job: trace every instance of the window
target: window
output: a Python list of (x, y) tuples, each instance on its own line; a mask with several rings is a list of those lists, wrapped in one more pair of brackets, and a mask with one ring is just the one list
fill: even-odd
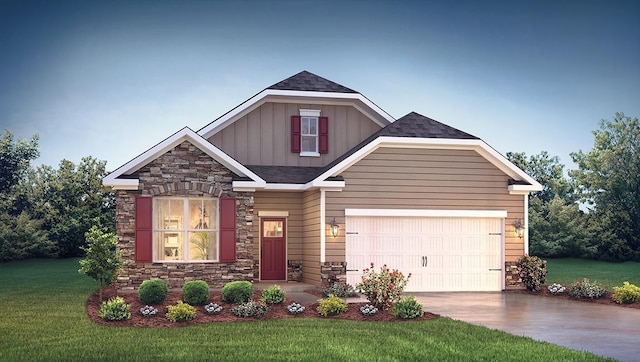
[(301, 154), (299, 156), (319, 156), (328, 153), (328, 117), (320, 117), (321, 110), (312, 110), (300, 109), (300, 115), (295, 115), (291, 117), (291, 148), (292, 152)]
[(309, 155), (311, 156), (315, 156), (319, 155), (318, 148), (318, 117), (301, 117), (301, 156)]
[(218, 199), (206, 198), (190, 198), (156, 197), (153, 201), (153, 252), (155, 261), (218, 261)]

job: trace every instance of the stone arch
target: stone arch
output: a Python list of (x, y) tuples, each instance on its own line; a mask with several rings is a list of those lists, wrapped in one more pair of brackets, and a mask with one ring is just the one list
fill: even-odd
[(170, 182), (163, 185), (153, 185), (148, 191), (151, 196), (171, 195), (192, 192), (198, 192), (211, 195), (215, 197), (219, 197), (223, 194), (223, 189), (217, 185), (205, 182), (195, 181), (186, 181), (184, 182)]

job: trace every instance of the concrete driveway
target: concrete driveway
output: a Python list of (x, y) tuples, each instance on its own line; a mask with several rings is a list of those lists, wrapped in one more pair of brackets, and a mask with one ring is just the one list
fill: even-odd
[(454, 319), (503, 331), (513, 334), (551, 343), (576, 350), (582, 350), (606, 357), (612, 357), (621, 361), (640, 361), (640, 309), (609, 306), (508, 292), (474, 293), (459, 292), (457, 293), (411, 293), (424, 306), (424, 310)]

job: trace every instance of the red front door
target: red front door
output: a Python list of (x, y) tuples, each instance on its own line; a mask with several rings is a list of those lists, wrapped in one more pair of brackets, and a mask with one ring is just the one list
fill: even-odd
[(263, 218), (261, 221), (261, 227), (260, 250), (261, 255), (260, 262), (260, 280), (286, 280), (286, 219), (282, 218)]

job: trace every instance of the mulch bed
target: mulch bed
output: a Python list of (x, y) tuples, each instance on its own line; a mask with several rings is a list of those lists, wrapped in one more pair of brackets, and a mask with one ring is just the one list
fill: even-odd
[[(269, 311), (265, 316), (259, 319), (253, 318), (241, 318), (231, 314), (230, 309), (235, 305), (222, 302), (220, 292), (214, 292), (210, 293), (210, 303), (216, 303), (224, 308), (219, 315), (208, 315), (204, 310), (204, 306), (196, 306), (197, 314), (195, 319), (185, 322), (171, 322), (165, 317), (168, 305), (174, 305), (183, 297), (180, 291), (170, 291), (163, 305), (153, 305), (159, 311), (155, 317), (143, 317), (140, 312), (140, 308), (146, 306), (138, 300), (138, 293), (116, 293), (115, 287), (103, 290), (103, 301), (119, 294), (131, 307), (131, 319), (124, 321), (105, 321), (99, 317), (100, 300), (97, 291), (88, 299), (86, 307), (87, 314), (90, 320), (98, 324), (111, 326), (128, 327), (179, 327), (209, 323), (221, 323), (294, 318), (316, 318), (361, 321), (400, 322), (423, 321), (438, 318), (439, 315), (425, 312), (423, 317), (410, 320), (405, 320), (395, 317), (388, 311), (379, 311), (375, 316), (363, 316), (360, 312), (360, 307), (367, 303), (349, 303), (347, 312), (334, 316), (324, 317), (317, 312), (318, 303), (308, 305), (302, 304), (306, 308), (303, 314), (297, 315), (290, 315), (285, 307), (296, 301), (287, 298), (283, 304), (270, 306)], [(261, 291), (254, 291), (253, 299), (257, 301), (261, 298)], [(322, 295), (316, 291), (306, 291), (320, 297)]]
[(507, 292), (535, 295), (559, 299), (569, 300), (579, 302), (593, 303), (598, 304), (629, 308), (640, 309), (640, 301), (634, 303), (624, 304), (617, 304), (611, 297), (613, 292), (608, 292), (602, 297), (598, 299), (576, 299), (569, 296), (566, 291), (559, 295), (553, 295), (548, 291), (547, 286), (543, 286), (540, 291), (536, 292), (525, 290), (527, 289), (517, 290), (510, 290)]

